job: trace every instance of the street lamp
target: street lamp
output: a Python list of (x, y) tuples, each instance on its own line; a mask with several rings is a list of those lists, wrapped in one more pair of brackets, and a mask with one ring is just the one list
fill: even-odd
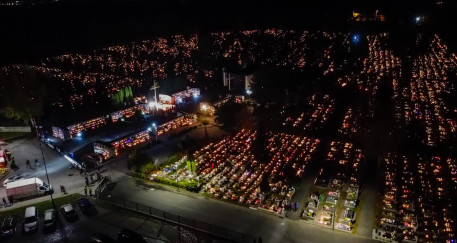
[[(45, 171), (47, 179), (48, 185), (51, 187), (47, 170), (47, 167), (43, 151), (41, 142), (39, 145), (40, 145), (40, 149), (42, 154), (43, 162), (45, 169)], [(50, 194), (52, 203), (54, 209), (56, 208), (53, 198), (53, 193), (54, 189), (52, 187), (52, 190)]]
[(252, 90), (248, 89), (247, 88), (246, 92), (248, 96), (249, 101), (250, 99), (250, 95), (252, 94)]
[(157, 130), (157, 126), (155, 122), (151, 125), (154, 127), (155, 133), (156, 141), (157, 143), (158, 137)]

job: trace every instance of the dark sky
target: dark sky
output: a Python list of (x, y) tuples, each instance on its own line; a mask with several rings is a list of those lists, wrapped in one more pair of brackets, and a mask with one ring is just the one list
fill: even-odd
[[(28, 61), (55, 54), (68, 51), (88, 50), (105, 45), (146, 38), (166, 33), (182, 33), (276, 27), (281, 28), (316, 28), (326, 30), (346, 30), (353, 27), (347, 24), (346, 20), (353, 10), (368, 11), (379, 9), (389, 16), (390, 24), (397, 26), (399, 21), (408, 22), (417, 12), (434, 11), (430, 1), (394, 0), (356, 0), (344, 1), (340, 0), (292, 1), (248, 1), (208, 0), (195, 1), (177, 0), (123, 1), (63, 0), (55, 5), (44, 4), (37, 6), (13, 7), (0, 7), (0, 27), (1, 31), (0, 46), (0, 65), (4, 64)], [(377, 31), (374, 27), (370, 26), (365, 28)]]

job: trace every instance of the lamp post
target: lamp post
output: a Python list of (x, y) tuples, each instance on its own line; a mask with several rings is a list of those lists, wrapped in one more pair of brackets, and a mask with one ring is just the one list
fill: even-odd
[(253, 92), (249, 89), (247, 89), (246, 92), (247, 93), (249, 102), (250, 102), (250, 97), (252, 93)]
[(200, 106), (200, 110), (202, 111), (203, 115), (204, 115), (206, 116), (208, 112), (209, 107), (208, 106), (206, 103), (202, 103)]
[[(40, 144), (40, 149), (42, 154), (43, 162), (45, 169), (45, 171), (47, 179), (48, 185), (51, 187), (47, 170), (47, 167), (43, 151), (41, 141)], [(56, 208), (53, 198), (53, 188), (50, 194), (51, 197), (51, 201), (54, 209)]]
[(155, 131), (155, 135), (156, 139), (155, 140), (157, 143), (158, 137), (157, 131), (158, 131), (156, 123), (153, 123), (152, 126), (153, 126)]
[(179, 192), (179, 178), (177, 176), (176, 180), (177, 184), (177, 189)]

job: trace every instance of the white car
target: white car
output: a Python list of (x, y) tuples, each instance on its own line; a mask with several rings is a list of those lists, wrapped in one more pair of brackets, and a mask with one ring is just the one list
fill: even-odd
[(38, 213), (36, 207), (27, 207), (25, 211), (25, 215), (23, 225), (23, 229), (24, 233), (29, 233), (37, 230), (38, 228)]
[(62, 214), (68, 221), (73, 221), (78, 219), (78, 216), (76, 212), (71, 204), (66, 204), (62, 206), (61, 207), (60, 209)]

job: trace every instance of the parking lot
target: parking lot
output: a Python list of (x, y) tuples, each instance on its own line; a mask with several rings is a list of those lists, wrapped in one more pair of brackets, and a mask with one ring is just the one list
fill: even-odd
[[(22, 219), (23, 215), (18, 215), (19, 220), (16, 226), (17, 231), (12, 237), (4, 238), (2, 242), (89, 242), (90, 236), (95, 233), (101, 233), (109, 236), (114, 239), (118, 238), (116, 234), (124, 228), (129, 229), (146, 236), (148, 242), (176, 242), (179, 236), (183, 242), (195, 242), (193, 232), (181, 232), (181, 236), (178, 235), (178, 230), (185, 231), (185, 229), (179, 229), (174, 225), (135, 214), (130, 211), (121, 209), (102, 202), (92, 200), (96, 208), (90, 215), (84, 215), (74, 202), (72, 204), (78, 216), (77, 220), (71, 222), (64, 218), (60, 212), (57, 213), (57, 226), (55, 231), (50, 233), (43, 233), (43, 217), (40, 216), (38, 223), (38, 230), (35, 232), (24, 234), (22, 227)], [(43, 213), (37, 212), (41, 215)]]

